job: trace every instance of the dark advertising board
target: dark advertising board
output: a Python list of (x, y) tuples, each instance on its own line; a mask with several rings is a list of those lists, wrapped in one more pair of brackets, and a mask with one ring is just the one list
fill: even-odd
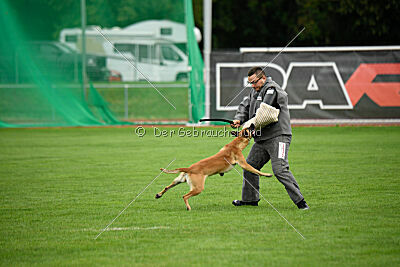
[(289, 108), (292, 119), (400, 119), (400, 49), (378, 47), (358, 50), (349, 48), (342, 51), (336, 51), (335, 48), (310, 50), (304, 49), (293, 49), (279, 53), (279, 49), (268, 51), (235, 52), (213, 52), (211, 58), (210, 113), (211, 117), (229, 118), (233, 117), (239, 103), (249, 94), (251, 87), (247, 83), (247, 70), (254, 66), (259, 66), (265, 69), (266, 74), (279, 84), (288, 94)]

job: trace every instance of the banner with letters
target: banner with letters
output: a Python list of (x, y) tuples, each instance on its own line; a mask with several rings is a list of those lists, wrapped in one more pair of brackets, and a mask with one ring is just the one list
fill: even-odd
[(251, 52), (247, 53), (235, 52), (212, 52), (211, 57), (210, 116), (216, 118), (233, 118), (238, 105), (249, 93), (251, 88), (247, 83), (247, 71), (254, 66), (266, 67), (265, 72), (287, 92), (291, 119), (385, 119), (400, 118), (400, 49), (389, 50), (381, 49), (365, 51), (335, 51), (305, 51), (297, 52), (293, 50), (279, 54), (275, 52)]

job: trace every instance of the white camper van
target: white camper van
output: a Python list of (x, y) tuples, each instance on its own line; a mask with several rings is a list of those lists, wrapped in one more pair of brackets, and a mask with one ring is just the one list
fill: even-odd
[(121, 75), (123, 81), (135, 81), (148, 79), (152, 81), (182, 81), (187, 80), (188, 64), (187, 56), (178, 48), (173, 43), (161, 40), (134, 40), (130, 41), (115, 41), (112, 46), (108, 43), (104, 43), (104, 48), (107, 55), (107, 67), (112, 70), (117, 70)]
[[(188, 57), (178, 46), (186, 43), (186, 28), (184, 24), (174, 22), (166, 20), (152, 20), (137, 23), (126, 27), (122, 29), (117, 27), (109, 29), (101, 29), (97, 26), (89, 26), (86, 30), (86, 49), (88, 53), (102, 55), (107, 57), (107, 68), (120, 73), (123, 81), (136, 81), (146, 79), (139, 73), (142, 72), (150, 81), (168, 81), (183, 80), (187, 79), (188, 73)], [(64, 43), (76, 50), (81, 50), (81, 28), (63, 29), (60, 34), (60, 42)], [(201, 38), (198, 29), (195, 29), (196, 35), (199, 41)], [(101, 35), (103, 34), (112, 43), (114, 47)], [(127, 62), (124, 56), (131, 61)], [(123, 56), (119, 52), (123, 53)]]

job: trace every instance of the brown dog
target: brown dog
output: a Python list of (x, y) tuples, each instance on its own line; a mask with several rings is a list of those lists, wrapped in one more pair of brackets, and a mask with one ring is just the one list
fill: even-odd
[(172, 183), (156, 195), (155, 198), (161, 198), (166, 191), (180, 183), (187, 182), (190, 187), (190, 191), (182, 197), (187, 207), (187, 210), (192, 210), (187, 200), (191, 197), (199, 194), (204, 190), (205, 179), (209, 176), (217, 174), (223, 175), (226, 172), (230, 171), (237, 162), (243, 169), (259, 175), (269, 177), (273, 174), (260, 172), (247, 163), (242, 153), (242, 151), (248, 144), (252, 136), (250, 129), (244, 129), (239, 132), (232, 132), (236, 137), (233, 141), (226, 145), (216, 154), (200, 161), (192, 165), (188, 168), (180, 168), (173, 170), (160, 169), (166, 173), (180, 173), (178, 177), (174, 179)]

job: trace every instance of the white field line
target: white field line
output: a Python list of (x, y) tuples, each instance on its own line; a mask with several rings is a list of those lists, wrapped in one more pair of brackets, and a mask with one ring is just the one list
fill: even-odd
[[(116, 219), (129, 207), (132, 203), (136, 201), (136, 200), (151, 184), (161, 175), (162, 171), (144, 188), (125, 208), (107, 225), (94, 239), (96, 240), (103, 232), (107, 230)], [(167, 169), (176, 159), (175, 157), (164, 169)]]
[[(151, 227), (119, 227), (109, 228), (104, 231), (144, 231), (153, 230), (166, 229), (170, 229), (170, 227), (166, 226), (155, 226)], [(80, 230), (81, 231), (83, 231), (98, 232), (102, 230), (91, 228), (85, 228)]]

